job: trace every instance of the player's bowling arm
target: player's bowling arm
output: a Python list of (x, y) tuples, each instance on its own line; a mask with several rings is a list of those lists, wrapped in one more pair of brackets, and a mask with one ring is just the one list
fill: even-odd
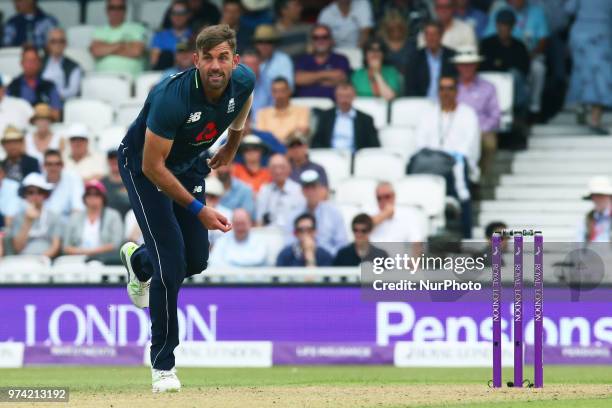
[(159, 136), (147, 128), (145, 136), (145, 140), (143, 152), (142, 172), (149, 180), (173, 200), (182, 206), (187, 207), (193, 200), (193, 196), (189, 193), (172, 173), (168, 169), (165, 164), (165, 161), (170, 152), (173, 141), (169, 139)]

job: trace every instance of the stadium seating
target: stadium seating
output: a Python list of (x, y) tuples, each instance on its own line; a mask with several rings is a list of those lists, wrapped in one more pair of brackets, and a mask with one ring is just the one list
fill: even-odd
[(95, 61), (88, 49), (74, 48), (67, 48), (64, 53), (68, 57), (74, 60), (78, 63), (85, 73), (92, 72), (95, 67)]
[(341, 150), (321, 148), (322, 149), (310, 149), (309, 154), (310, 160), (320, 165), (325, 169), (328, 179), (329, 186), (331, 190), (335, 189), (340, 181), (348, 177), (349, 177), (351, 169), (351, 157), (350, 152)]
[(343, 180), (339, 183), (335, 191), (334, 198), (335, 202), (342, 205), (347, 205), (360, 206), (363, 208), (376, 208), (377, 204), (375, 194), (376, 186), (379, 182), (377, 180), (370, 178), (352, 177)]
[(156, 30), (160, 28), (166, 10), (172, 1), (169, 0), (150, 0), (143, 4), (141, 2), (139, 9), (139, 15), (138, 20), (143, 24), (152, 30)]
[(326, 110), (334, 107), (334, 103), (332, 99), (321, 97), (292, 97), (291, 100), (291, 104), (298, 106), (305, 106), (314, 109)]
[(87, 98), (96, 99), (110, 103), (117, 106), (131, 98), (131, 81), (125, 77), (113, 74), (99, 73), (92, 73), (83, 78), (81, 86), (81, 94), (83, 98)]
[(8, 47), (4, 48), (0, 48), (0, 65), (3, 74), (15, 77), (21, 74), (21, 48), (17, 47)]
[(362, 97), (356, 97), (353, 103), (354, 108), (363, 112), (373, 117), (375, 127), (379, 129), (387, 124), (388, 112), (388, 105), (387, 101), (382, 98)]
[(158, 71), (148, 71), (140, 74), (135, 80), (135, 97), (140, 100), (144, 101), (152, 87), (156, 85), (162, 78), (162, 73)]
[(115, 125), (109, 127), (102, 130), (97, 133), (97, 146), (98, 150), (102, 152), (106, 152), (112, 149), (117, 149), (121, 141), (125, 135), (127, 130), (126, 126)]
[(346, 47), (337, 47), (333, 50), (338, 54), (340, 54), (346, 57), (349, 61), (350, 66), (352, 70), (357, 70), (363, 67), (363, 52), (360, 48)]
[(93, 38), (95, 27), (90, 25), (76, 25), (67, 28), (66, 32), (67, 42), (68, 47), (81, 49), (88, 50)]
[(280, 228), (270, 227), (256, 227), (251, 229), (250, 233), (255, 240), (259, 242), (263, 242), (268, 250), (267, 259), (267, 265), (276, 265), (276, 260), (278, 255), (285, 245), (285, 239), (284, 232)]
[(351, 223), (353, 219), (356, 215), (369, 209), (364, 209), (361, 205), (347, 204), (339, 204), (338, 208), (342, 215), (345, 226), (346, 232), (348, 237), (352, 237), (352, 228)]
[(135, 120), (143, 106), (142, 100), (137, 99), (129, 99), (118, 104), (116, 110), (115, 123), (119, 125), (123, 125), (128, 126)]
[(39, 2), (38, 6), (47, 13), (57, 18), (60, 26), (65, 28), (77, 25), (80, 21), (80, 7), (75, 1), (67, 0), (62, 1), (58, 0), (53, 0), (51, 1), (45, 1)]
[(513, 120), (513, 104), (514, 92), (513, 77), (511, 73), (493, 72), (483, 72), (479, 75), (484, 79), (490, 82), (495, 86), (499, 105), (502, 113), (500, 129), (505, 131), (510, 130)]
[(381, 145), (384, 149), (396, 151), (402, 155), (406, 161), (417, 151), (415, 135), (413, 128), (406, 126), (388, 126), (379, 130), (379, 138)]
[(408, 126), (413, 128), (417, 127), (424, 111), (431, 108), (432, 102), (425, 98), (402, 97), (394, 100), (391, 105), (391, 116), (390, 123), (393, 125)]
[(403, 177), (405, 173), (406, 162), (403, 156), (399, 153), (381, 148), (365, 148), (357, 151), (354, 157), (354, 169), (353, 173), (355, 177), (368, 177), (377, 179), (390, 181), (399, 179)]
[(5, 21), (12, 17), (15, 13), (14, 1), (2, 0), (4, 1), (0, 1), (0, 13), (4, 16), (3, 20)]
[(51, 263), (49, 258), (44, 256), (26, 255), (11, 255), (0, 258), (0, 282), (7, 283), (40, 283), (48, 281), (48, 276)]
[(113, 123), (113, 109), (109, 104), (99, 100), (82, 98), (74, 98), (67, 101), (64, 106), (64, 122), (69, 123), (82, 123), (88, 126), (92, 131), (97, 132), (109, 126)]

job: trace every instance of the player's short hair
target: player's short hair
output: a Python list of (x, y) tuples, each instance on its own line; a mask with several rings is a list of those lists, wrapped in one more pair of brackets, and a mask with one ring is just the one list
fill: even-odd
[(294, 229), (297, 230), (298, 226), (301, 221), (306, 219), (311, 221), (313, 225), (313, 227), (316, 231), (316, 220), (314, 216), (312, 214), (308, 213), (304, 213), (300, 215), (294, 220)]
[(201, 30), (196, 39), (196, 49), (198, 53), (204, 53), (209, 51), (224, 42), (227, 42), (235, 55), (236, 51), (236, 36), (235, 31), (226, 24), (220, 24), (218, 25), (212, 25)]

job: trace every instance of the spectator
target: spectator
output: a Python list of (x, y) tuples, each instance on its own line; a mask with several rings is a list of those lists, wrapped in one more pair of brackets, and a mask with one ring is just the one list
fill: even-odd
[[(2, 215), (5, 227), (10, 227), (12, 220), (18, 212), (20, 210), (21, 204), (18, 192), (19, 192), (19, 183), (6, 177), (6, 174), (3, 167), (0, 165), (0, 214)], [(0, 231), (2, 231), (1, 227)]]
[[(217, 6), (208, 0), (187, 0), (186, 2), (190, 16), (189, 25), (192, 32), (197, 33), (206, 26), (217, 24), (219, 23), (221, 16), (220, 12)], [(172, 5), (169, 6), (165, 13), (163, 21), (163, 29), (170, 29), (172, 25), (171, 18), (172, 20)]]
[(238, 208), (245, 208), (253, 220), (255, 217), (255, 206), (253, 192), (249, 185), (232, 176), (231, 164), (218, 167), (215, 171), (216, 175), (223, 185), (224, 191), (223, 196), (222, 196), (219, 204), (232, 211)]
[[(412, 253), (419, 255), (422, 248), (422, 243), (427, 239), (427, 221), (424, 215), (419, 211), (411, 207), (402, 207), (396, 205), (396, 197), (395, 192), (391, 183), (384, 181), (378, 184), (376, 188), (376, 199), (379, 207), (371, 213), (373, 228), (369, 237), (371, 242), (395, 242), (408, 243), (412, 244)], [(415, 191), (414, 194), (420, 194)]]
[(323, 148), (328, 148), (345, 149), (353, 152), (365, 147), (379, 147), (378, 134), (371, 116), (358, 110), (353, 107), (353, 103), (355, 96), (355, 91), (353, 87), (350, 83), (344, 83), (337, 86), (335, 95), (337, 103), (336, 107), (322, 112), (319, 118), (318, 125), (311, 144), (312, 147)]
[(186, 0), (174, 0), (170, 8), (170, 18), (171, 26), (156, 33), (152, 38), (149, 54), (149, 63), (153, 70), (164, 70), (172, 67), (175, 61), (175, 55), (177, 51), (177, 44), (182, 43), (188, 43), (192, 36), (192, 32), (189, 26), (190, 13)]
[(373, 222), (371, 217), (367, 214), (361, 213), (354, 217), (352, 221), (352, 229), (354, 236), (354, 242), (349, 244), (338, 251), (333, 263), (334, 266), (357, 266), (364, 262), (373, 262), (374, 258), (387, 257), (387, 253), (383, 250), (372, 245), (369, 238), (373, 228)]
[(127, 191), (122, 181), (119, 171), (119, 167), (117, 155), (117, 150), (114, 149), (107, 152), (107, 162), (109, 173), (100, 180), (106, 191), (106, 205), (120, 213), (121, 217), (124, 217), (131, 208)]
[[(225, 192), (222, 182), (216, 177), (210, 176), (205, 179), (205, 193), (206, 205), (215, 209), (224, 215), (228, 219), (232, 219), (232, 211), (224, 206), (220, 202)], [(219, 230), (209, 230), (209, 242), (212, 247), (220, 237), (225, 234)]]
[(211, 254), (209, 262), (211, 266), (222, 267), (250, 267), (265, 266), (267, 262), (267, 249), (264, 242), (253, 237), (251, 233), (252, 223), (249, 213), (244, 209), (236, 209), (233, 214), (232, 221), (232, 231), (221, 236), (216, 242)]
[(531, 117), (531, 121), (538, 121), (541, 104), (541, 99), (544, 87), (546, 76), (545, 53), (547, 41), (549, 34), (548, 23), (544, 11), (540, 6), (533, 4), (529, 4), (527, 0), (507, 0), (509, 7), (503, 7), (494, 11), (491, 16), (489, 22), (486, 32), (487, 35), (491, 35), (497, 32), (493, 22), (497, 21), (496, 16), (502, 10), (509, 10), (513, 12), (515, 16), (516, 22), (513, 27), (512, 36), (524, 42), (528, 50), (530, 57), (529, 90), (529, 112)]
[(63, 157), (59, 150), (50, 149), (45, 152), (43, 165), (45, 178), (47, 182), (53, 185), (53, 189), (45, 205), (56, 214), (62, 217), (62, 221), (67, 221), (73, 212), (83, 211), (85, 207), (82, 199), (84, 192), (84, 187), (83, 180), (75, 173), (64, 168)]
[(512, 74), (514, 79), (514, 97), (513, 102), (515, 111), (520, 114), (527, 111), (528, 107), (528, 97), (527, 80), (529, 73), (530, 65), (529, 54), (526, 47), (523, 43), (512, 36), (513, 28), (516, 22), (516, 17), (512, 11), (506, 9), (498, 12), (496, 16), (496, 34), (485, 38), (481, 43), (480, 47), (484, 60), (480, 67), (482, 71), (491, 71), (508, 72)]
[(250, 186), (256, 195), (262, 185), (271, 181), (270, 171), (262, 165), (263, 156), (269, 151), (258, 136), (250, 134), (244, 137), (241, 144), (239, 154), (241, 154), (244, 160), (244, 164), (234, 164), (233, 171), (233, 176), (241, 180)]
[(115, 210), (107, 206), (106, 196), (107, 190), (100, 181), (91, 180), (85, 183), (85, 191), (83, 199), (85, 206), (85, 211), (72, 214), (63, 234), (63, 252), (68, 255), (85, 255), (90, 259), (98, 260), (106, 264), (120, 264), (118, 251), (123, 239), (123, 225), (121, 215)]
[(573, 65), (570, 85), (567, 102), (591, 106), (591, 120), (590, 124), (594, 132), (600, 134), (608, 134), (607, 130), (603, 128), (602, 123), (603, 107), (612, 108), (612, 56), (610, 50), (612, 50), (612, 2), (598, 0), (589, 2), (572, 0), (567, 3), (568, 11), (577, 16), (570, 32), (570, 48), (572, 52)]
[(480, 167), (483, 175), (488, 175), (492, 167), (495, 153), (497, 148), (497, 137), (496, 132), (500, 124), (501, 113), (497, 97), (495, 86), (477, 75), (478, 65), (483, 59), (478, 53), (476, 48), (461, 48), (458, 53), (453, 59), (459, 73), (458, 98), (458, 102), (465, 104), (473, 108), (477, 115), (481, 134), (482, 151), (480, 163)]
[[(316, 234), (317, 244), (319, 245), (333, 256), (337, 253), (337, 251), (347, 243), (347, 239), (344, 221), (340, 212), (334, 204), (325, 200), (325, 191), (320, 182), (318, 173), (313, 170), (306, 170), (301, 176), (302, 192), (306, 200), (304, 206), (296, 211), (291, 218), (295, 219), (299, 214), (308, 213), (313, 215), (319, 228)], [(287, 233), (291, 233), (291, 225), (287, 225)]]
[(98, 28), (94, 31), (92, 43), (89, 48), (96, 61), (95, 69), (100, 72), (123, 73), (135, 76), (142, 72), (144, 66), (145, 40), (146, 33), (144, 27), (138, 23), (126, 22), (126, 0), (106, 0), (106, 9), (108, 24)]
[(296, 131), (308, 133), (310, 124), (310, 111), (307, 107), (292, 105), (290, 104), (291, 90), (288, 81), (282, 77), (277, 77), (272, 83), (272, 96), (274, 100), (274, 106), (261, 109), (257, 115), (256, 125), (257, 129), (270, 132), (280, 141), (285, 143), (289, 135)]
[(279, 49), (291, 56), (295, 56), (300, 55), (306, 52), (306, 46), (311, 28), (310, 24), (301, 23), (301, 14), (303, 7), (300, 0), (275, 0), (276, 25), (275, 26), (278, 31), (280, 36)]
[(483, 38), (488, 24), (488, 17), (486, 13), (472, 6), (471, 1), (469, 0), (456, 0), (455, 7), (455, 12), (454, 14), (455, 18), (460, 20), (470, 25), (473, 29), (479, 39)]
[(54, 115), (49, 105), (43, 103), (35, 105), (34, 114), (31, 119), (31, 123), (35, 126), (34, 130), (27, 133), (25, 137), (25, 144), (26, 154), (37, 159), (41, 166), (44, 160), (44, 152), (50, 149), (54, 149), (63, 151), (64, 147), (64, 141), (59, 133), (52, 130), (51, 125), (54, 120)]
[[(455, 50), (461, 47), (470, 46), (477, 47), (477, 42), (476, 35), (472, 26), (458, 18), (454, 17), (455, 9), (455, 0), (435, 0), (435, 9), (438, 20), (442, 27), (442, 44), (446, 47)], [(420, 47), (425, 46), (425, 40), (420, 33), (418, 41)]]
[(74, 171), (84, 180), (99, 179), (108, 173), (103, 156), (96, 152), (90, 151), (90, 133), (86, 126), (74, 122), (67, 131), (67, 136), (70, 146), (70, 152), (66, 160), (66, 168)]
[(302, 267), (331, 266), (333, 261), (332, 255), (322, 247), (316, 244), (316, 238), (317, 233), (315, 217), (307, 212), (299, 216), (295, 219), (293, 233), (296, 239), (295, 242), (285, 247), (278, 255), (276, 265), (280, 267)]
[(414, 44), (418, 34), (422, 30), (424, 23), (432, 19), (431, 0), (384, 0), (373, 3), (377, 6), (375, 10), (376, 21), (384, 20), (385, 16), (392, 14), (398, 15), (404, 21), (407, 26), (406, 39)]
[(266, 24), (262, 24), (255, 29), (254, 40), (255, 46), (260, 58), (260, 65), (259, 70), (262, 77), (262, 81), (267, 84), (271, 84), (274, 79), (278, 77), (285, 78), (292, 90), (294, 86), (294, 71), (292, 62), (288, 55), (283, 52), (276, 49), (280, 38), (276, 28), (272, 25)]
[(66, 47), (66, 35), (63, 29), (59, 28), (50, 30), (47, 40), (46, 57), (43, 63), (42, 78), (51, 82), (53, 82), (62, 100), (75, 97), (79, 94), (83, 72), (78, 63), (68, 57), (64, 54)]
[(425, 47), (418, 50), (411, 60), (408, 66), (408, 72), (405, 78), (405, 92), (406, 96), (412, 96), (427, 97), (433, 100), (437, 100), (438, 83), (441, 76), (457, 74), (455, 68), (450, 60), (456, 52), (441, 45), (441, 36), (443, 29), (439, 23), (431, 21), (425, 24), (423, 31), (424, 35)]
[(310, 161), (308, 154), (308, 139), (304, 133), (297, 131), (289, 135), (287, 139), (287, 157), (291, 166), (291, 173), (290, 178), (294, 181), (300, 183), (302, 174), (308, 170), (313, 170), (317, 173), (320, 184), (326, 189), (329, 188), (327, 175), (325, 169), (317, 163)]
[[(262, 143), (266, 146), (268, 150), (268, 154), (262, 158), (262, 165), (267, 166), (269, 155), (276, 153), (285, 154), (287, 150), (285, 144), (280, 141), (270, 132), (266, 130), (259, 129), (253, 126), (252, 125), (252, 121), (247, 115), (247, 120), (243, 129), (243, 135), (253, 134), (261, 139)], [(236, 163), (243, 163), (244, 161), (242, 156), (238, 155), (235, 160)]]
[(52, 189), (52, 185), (44, 180), (43, 176), (38, 173), (32, 173), (24, 178), (20, 190), (20, 194), (26, 201), (25, 209), (18, 213), (13, 222), (9, 235), (14, 254), (43, 255), (52, 258), (59, 254), (61, 243), (61, 219), (44, 205)]
[(59, 120), (62, 107), (62, 102), (58, 91), (53, 83), (41, 77), (41, 68), (42, 64), (40, 56), (36, 48), (30, 45), (25, 45), (22, 49), (22, 53), (21, 64), (23, 73), (12, 80), (8, 88), (9, 95), (25, 99), (33, 106), (39, 103), (45, 103), (51, 106), (53, 114), (55, 120)]
[(0, 134), (3, 134), (4, 130), (7, 125), (12, 125), (18, 129), (22, 129), (26, 128), (33, 113), (33, 109), (29, 102), (19, 98), (11, 96), (6, 94), (6, 90), (0, 74)]
[(409, 62), (411, 57), (416, 53), (416, 41), (408, 37), (409, 28), (406, 21), (399, 12), (393, 10), (385, 15), (381, 23), (380, 36), (385, 45), (386, 51), (386, 60), (397, 69), (404, 78), (406, 77)]
[(284, 156), (280, 154), (275, 154), (270, 158), (269, 165), (272, 181), (262, 186), (256, 200), (257, 224), (263, 226), (272, 225), (284, 229), (292, 224), (291, 216), (299, 209), (305, 208), (305, 200), (300, 185), (289, 178), (291, 169), (288, 159)]
[[(472, 224), (470, 195), (467, 185), (469, 180), (476, 183), (479, 178), (479, 169), (477, 165), (480, 158), (480, 130), (476, 113), (471, 107), (457, 102), (457, 80), (453, 77), (442, 76), (439, 83), (439, 104), (422, 113), (421, 120), (416, 133), (417, 147), (440, 151), (444, 152), (453, 157), (455, 164), (453, 168), (454, 183), (449, 183), (450, 195), (455, 196), (461, 203), (462, 229), (464, 238), (470, 238)], [(457, 176), (462, 174), (466, 177)]]
[(174, 66), (165, 70), (162, 76), (164, 78), (186, 70), (193, 67), (193, 48), (191, 43), (181, 42), (176, 45), (176, 51), (174, 55)]
[(29, 174), (34, 172), (38, 173), (40, 169), (38, 161), (25, 153), (24, 138), (24, 134), (18, 129), (10, 125), (5, 128), (1, 142), (2, 147), (5, 151), (6, 157), (1, 163), (7, 178), (20, 182)]
[(253, 100), (251, 110), (251, 118), (257, 118), (259, 111), (266, 107), (272, 106), (273, 102), (271, 91), (271, 84), (266, 82), (265, 77), (261, 75), (261, 58), (254, 49), (246, 49), (241, 54), (241, 62), (250, 68), (254, 72), (256, 79), (253, 94)]
[(327, 97), (333, 99), (335, 86), (340, 83), (346, 81), (350, 73), (350, 66), (347, 58), (332, 51), (334, 43), (330, 28), (324, 25), (319, 24), (314, 26), (311, 32), (312, 48), (312, 53), (303, 55), (297, 58), (295, 62), (295, 80), (296, 88), (295, 95), (301, 97)]
[(382, 42), (377, 39), (370, 39), (366, 44), (363, 51), (364, 55), (364, 67), (354, 72), (351, 78), (352, 83), (358, 96), (371, 97), (381, 97), (388, 101), (392, 100), (400, 93), (401, 85), (401, 78), (399, 73), (393, 66), (384, 64), (386, 51)]
[(240, 55), (246, 49), (252, 46), (253, 31), (250, 27), (241, 24), (241, 17), (243, 13), (243, 8), (240, 0), (223, 0), (221, 23), (226, 24), (236, 32), (237, 51)]
[(593, 209), (589, 211), (581, 224), (579, 228), (578, 238), (577, 242), (610, 242), (611, 236), (612, 224), (611, 220), (612, 214), (612, 184), (607, 176), (595, 176), (589, 180), (588, 187), (588, 194), (583, 198), (586, 200), (591, 200), (593, 204)]
[(334, 38), (338, 47), (359, 48), (364, 46), (374, 25), (371, 6), (369, 1), (359, 0), (336, 0), (321, 10), (317, 22), (330, 27)]
[(45, 46), (48, 33), (52, 28), (58, 26), (58, 22), (56, 18), (47, 14), (37, 6), (37, 0), (14, 0), (16, 14), (7, 20), (4, 29), (3, 46), (8, 47), (18, 47), (28, 43), (32, 44), (39, 49)]

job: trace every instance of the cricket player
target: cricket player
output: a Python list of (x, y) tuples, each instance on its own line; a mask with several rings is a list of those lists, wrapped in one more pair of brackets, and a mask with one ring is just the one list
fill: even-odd
[[(204, 203), (204, 177), (210, 170), (232, 162), (241, 141), (242, 131), (252, 103), (255, 75), (249, 68), (239, 63), (236, 47), (235, 32), (226, 25), (214, 25), (203, 29), (196, 38), (196, 48), (193, 58), (195, 67), (165, 79), (151, 90), (137, 118), (131, 125), (119, 148), (120, 175), (127, 189), (132, 207), (144, 237), (145, 244), (139, 247), (134, 243), (126, 243), (120, 250), (121, 258), (128, 272), (128, 296), (137, 307), (149, 307), (152, 329), (150, 357), (152, 366), (152, 392), (178, 391), (182, 385), (176, 375), (174, 349), (179, 344), (177, 314), (177, 296), (184, 278), (201, 272), (208, 266), (208, 230), (230, 231), (232, 227), (227, 218)], [(228, 140), (206, 164), (200, 155), (214, 143), (228, 127)]]

